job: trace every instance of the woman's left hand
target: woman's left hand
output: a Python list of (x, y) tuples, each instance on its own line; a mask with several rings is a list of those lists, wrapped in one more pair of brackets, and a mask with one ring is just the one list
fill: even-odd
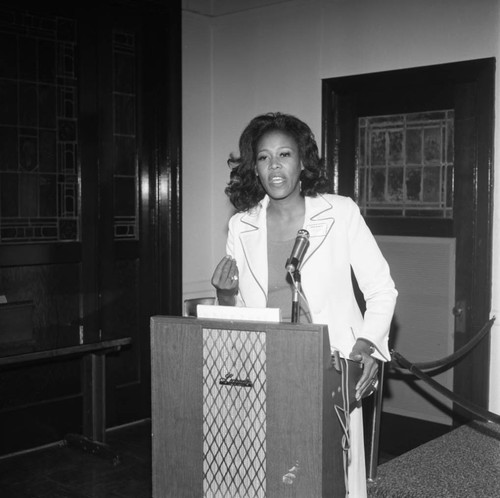
[(363, 364), (363, 372), (361, 377), (356, 386), (356, 400), (360, 400), (364, 396), (370, 394), (376, 389), (378, 366), (376, 359), (371, 356), (372, 348), (373, 346), (370, 342), (363, 339), (358, 339), (353, 347), (350, 355), (350, 359), (359, 362)]

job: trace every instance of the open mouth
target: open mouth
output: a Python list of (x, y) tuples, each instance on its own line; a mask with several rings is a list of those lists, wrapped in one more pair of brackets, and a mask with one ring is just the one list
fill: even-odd
[(280, 185), (284, 183), (286, 179), (280, 176), (274, 176), (269, 178), (269, 183), (275, 185)]

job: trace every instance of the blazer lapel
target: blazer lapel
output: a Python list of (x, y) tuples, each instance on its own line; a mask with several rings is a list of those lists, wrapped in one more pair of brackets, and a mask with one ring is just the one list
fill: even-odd
[(267, 247), (267, 226), (266, 217), (267, 207), (269, 200), (267, 195), (257, 207), (247, 213), (241, 218), (241, 222), (244, 226), (240, 234), (240, 238), (248, 267), (255, 280), (262, 292), (265, 300), (263, 305), (265, 306), (267, 302), (268, 276)]
[(327, 199), (320, 195), (316, 197), (306, 197), (306, 210), (304, 224), (304, 228), (309, 232), (310, 236), (309, 240), (310, 244), (305, 256), (302, 266), (304, 266), (323, 243), (335, 222), (333, 214), (333, 205)]

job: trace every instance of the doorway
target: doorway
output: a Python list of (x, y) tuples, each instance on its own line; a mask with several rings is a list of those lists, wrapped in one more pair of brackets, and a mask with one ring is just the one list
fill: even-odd
[[(399, 292), (390, 345), (413, 362), (439, 359), (461, 348), (476, 334), (489, 318), (491, 286), (492, 157), (495, 59), (477, 60), (323, 80), (323, 152), (333, 192), (353, 197), (360, 205), (366, 220), (388, 260)], [(429, 388), (407, 379), (396, 379), (393, 371), (389, 373), (383, 408), (402, 415), (443, 423), (456, 424), (471, 417), (458, 406), (453, 406)], [(460, 396), (484, 408), (488, 406), (489, 360), (489, 338), (484, 338), (479, 345), (449, 371), (436, 378)], [(427, 142), (441, 151), (434, 156), (408, 160), (400, 172), (397, 156), (402, 150), (410, 155), (410, 141), (416, 138), (423, 146)], [(371, 158), (363, 163), (364, 146), (363, 136), (378, 140), (384, 161)], [(433, 123), (434, 117), (441, 125)]]

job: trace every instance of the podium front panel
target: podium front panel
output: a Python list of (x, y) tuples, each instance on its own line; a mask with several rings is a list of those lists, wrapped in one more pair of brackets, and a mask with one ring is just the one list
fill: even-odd
[(203, 328), (203, 446), (204, 496), (236, 496), (243, 491), (248, 496), (265, 496), (266, 480), (266, 334), (262, 332), (252, 332), (236, 330)]
[(153, 497), (260, 498), (344, 496), (340, 426), (336, 423), (331, 395), (335, 382), (335, 371), (330, 368), (330, 353), (326, 326), (210, 320), (175, 317), (151, 317), (152, 363), (153, 489)]

